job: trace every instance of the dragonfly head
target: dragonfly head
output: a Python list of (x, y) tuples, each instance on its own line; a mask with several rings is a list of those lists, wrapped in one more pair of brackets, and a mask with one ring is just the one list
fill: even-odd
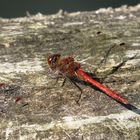
[(51, 69), (55, 69), (60, 59), (61, 55), (59, 54), (53, 54), (49, 56), (47, 62), (48, 60), (48, 65), (49, 65)]

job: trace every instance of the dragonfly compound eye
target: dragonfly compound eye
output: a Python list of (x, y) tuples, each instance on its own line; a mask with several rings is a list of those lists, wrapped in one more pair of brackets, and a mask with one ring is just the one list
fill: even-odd
[(54, 55), (50, 55), (48, 58), (48, 64), (51, 65), (56, 65), (58, 61), (59, 57), (60, 59), (60, 54), (52, 54)]

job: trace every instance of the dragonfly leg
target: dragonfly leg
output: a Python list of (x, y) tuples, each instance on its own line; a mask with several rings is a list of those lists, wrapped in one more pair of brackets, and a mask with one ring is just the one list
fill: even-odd
[(55, 85), (58, 83), (59, 79), (63, 78), (59, 76), (58, 76), (55, 78), (56, 80), (54, 84)]
[(60, 78), (61, 77), (56, 77), (56, 80), (54, 84), (55, 86), (57, 84)]
[(78, 99), (76, 102), (79, 106), (80, 105), (79, 102), (81, 98), (82, 94), (82, 88), (81, 90), (80, 86), (77, 85), (72, 79), (65, 77), (63, 82), (61, 86), (62, 88), (65, 84), (67, 79), (75, 86), (76, 86), (76, 89), (77, 87), (80, 92)]
[(65, 77), (61, 85), (62, 88), (65, 84), (67, 79)]
[(80, 86), (76, 84), (73, 80), (70, 79), (70, 82), (76, 86), (80, 92), (78, 99), (76, 102), (79, 106), (80, 105), (79, 102), (81, 98), (83, 92)]

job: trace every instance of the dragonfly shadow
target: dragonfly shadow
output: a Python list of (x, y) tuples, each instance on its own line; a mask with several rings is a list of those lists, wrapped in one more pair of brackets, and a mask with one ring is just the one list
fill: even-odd
[[(125, 104), (117, 100), (115, 100), (115, 99), (111, 97), (106, 94), (106, 95), (114, 100), (120, 104), (127, 109), (130, 110), (135, 113), (139, 115), (140, 115), (140, 109), (129, 103), (130, 104)], [(106, 93), (102, 91), (93, 85), (85, 81), (81, 80), (76, 77), (73, 77), (72, 80), (73, 80), (77, 83), (79, 83), (83, 85), (88, 86), (95, 90), (97, 90), (103, 93)], [(96, 78), (98, 77), (96, 75), (92, 73), (87, 73), (86, 71), (87, 74), (95, 80), (101, 83), (102, 83), (102, 81), (103, 79)]]

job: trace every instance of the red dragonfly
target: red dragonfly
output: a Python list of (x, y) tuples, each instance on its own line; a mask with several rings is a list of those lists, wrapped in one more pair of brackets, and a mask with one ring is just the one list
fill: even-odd
[(95, 80), (91, 77), (85, 72), (81, 69), (81, 67), (80, 63), (76, 62), (75, 61), (73, 57), (69, 57), (61, 58), (61, 55), (59, 54), (53, 54), (48, 57), (48, 64), (52, 71), (55, 71), (59, 76), (64, 77), (64, 81), (62, 85), (64, 85), (64, 84), (67, 78), (68, 79), (81, 91), (81, 95), (80, 93), (78, 103), (81, 97), (82, 91), (81, 89), (75, 82), (71, 81), (71, 78), (74, 77), (80, 78), (79, 79), (89, 83), (96, 87), (100, 90), (107, 94), (109, 96), (121, 103), (125, 104), (125, 105), (129, 104), (127, 100), (122, 97), (117, 93), (114, 91), (113, 91), (100, 83), (99, 82)]

